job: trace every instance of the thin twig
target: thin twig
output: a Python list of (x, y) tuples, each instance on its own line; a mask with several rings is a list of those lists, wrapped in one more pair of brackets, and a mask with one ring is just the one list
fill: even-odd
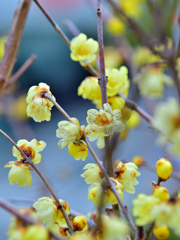
[[(0, 198), (0, 206), (4, 209), (16, 216), (17, 218), (21, 219), (24, 223), (34, 225), (40, 225), (42, 224), (32, 219), (28, 214), (24, 214), (19, 211), (9, 204)], [(63, 240), (64, 238), (58, 236), (49, 230), (47, 229), (49, 232), (51, 237), (52, 237), (57, 240)], [(42, 225), (43, 227), (45, 226), (43, 225)]]
[(154, 224), (155, 223), (151, 223), (148, 228), (145, 232), (143, 240), (148, 240), (149, 238), (149, 236), (153, 228)]
[(135, 225), (127, 209), (124, 205), (122, 200), (119, 195), (115, 187), (115, 186), (109, 177), (105, 169), (101, 163), (99, 159), (91, 146), (87, 140), (85, 136), (84, 138), (84, 142), (85, 141), (91, 154), (98, 165), (104, 176), (105, 177), (108, 184), (111, 190), (114, 194), (117, 199), (119, 204), (120, 204), (122, 211), (129, 224), (131, 229), (134, 236), (134, 240), (136, 240), (138, 239), (136, 226)]
[(12, 75), (8, 82), (6, 86), (7, 87), (12, 84), (20, 78), (24, 73), (32, 64), (37, 58), (35, 55), (33, 55), (29, 57), (26, 61), (13, 76)]
[(63, 206), (60, 202), (57, 196), (52, 188), (45, 177), (44, 176), (39, 170), (35, 164), (33, 163), (32, 159), (25, 154), (17, 145), (9, 136), (0, 129), (0, 133), (6, 137), (20, 152), (24, 157), (25, 162), (31, 166), (36, 172), (40, 177), (50, 192), (57, 203), (59, 208), (59, 210), (61, 210), (64, 217), (68, 226), (70, 234), (73, 234), (74, 232), (72, 228), (71, 224), (65, 211)]
[(5, 51), (0, 66), (0, 97), (2, 94), (4, 89), (8, 82), (12, 72), (14, 65), (16, 61), (16, 57), (21, 39), (23, 31), (27, 17), (32, 0), (19, 0), (18, 5), (14, 14), (14, 16), (10, 32), (9, 33), (7, 41), (5, 45)]
[(170, 67), (172, 70), (173, 76), (175, 83), (175, 84), (177, 88), (177, 89), (179, 100), (180, 103), (180, 82), (178, 78), (178, 74), (175, 67), (175, 63), (176, 62), (172, 61), (170, 63)]
[(77, 27), (70, 19), (66, 19), (64, 22), (65, 27), (67, 27), (67, 29), (74, 35), (72, 36), (77, 36), (81, 33), (79, 29)]
[[(59, 26), (50, 15), (45, 9), (39, 2), (38, 0), (34, 0), (34, 1), (40, 9), (44, 14), (54, 28), (57, 32), (62, 38), (66, 44), (67, 44), (69, 48), (70, 46), (70, 41), (66, 35)], [(89, 65), (87, 66), (85, 66), (84, 69), (88, 71), (94, 76), (99, 76), (98, 72), (91, 66)]]

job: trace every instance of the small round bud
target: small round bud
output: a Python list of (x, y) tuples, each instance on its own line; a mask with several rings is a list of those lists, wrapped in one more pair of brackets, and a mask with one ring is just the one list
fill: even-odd
[(155, 236), (159, 239), (166, 239), (169, 235), (170, 234), (169, 230), (167, 226), (163, 225), (164, 226), (154, 226), (153, 228), (153, 232)]
[(157, 197), (159, 200), (164, 201), (168, 201), (170, 198), (169, 194), (167, 189), (161, 186), (156, 186), (154, 189), (152, 195), (153, 193), (153, 196)]
[(156, 163), (156, 168), (158, 177), (161, 178), (162, 181), (164, 181), (168, 180), (170, 176), (173, 169), (171, 164), (167, 159), (163, 158), (159, 159)]
[(78, 216), (74, 218), (72, 222), (73, 227), (74, 231), (79, 232), (85, 232), (88, 228), (87, 220), (82, 216)]
[(139, 155), (135, 156), (134, 156), (132, 160), (132, 162), (138, 166), (138, 167), (144, 165), (145, 163), (145, 161), (143, 157), (141, 156), (137, 156)]

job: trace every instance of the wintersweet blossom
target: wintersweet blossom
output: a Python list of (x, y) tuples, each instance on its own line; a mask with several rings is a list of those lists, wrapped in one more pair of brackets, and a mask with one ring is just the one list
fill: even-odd
[(113, 35), (118, 35), (123, 34), (125, 30), (125, 26), (124, 25), (120, 20), (119, 18), (115, 17), (111, 17), (107, 19), (106, 24), (106, 29), (108, 32), (109, 33)]
[(151, 66), (147, 67), (144, 67), (138, 75), (136, 76), (135, 81), (137, 84), (141, 94), (144, 96), (146, 96), (152, 98), (162, 98), (164, 91), (164, 85), (166, 84), (170, 86), (174, 85), (173, 84), (173, 79), (169, 76), (163, 73), (162, 69), (156, 66)]
[(128, 94), (130, 83), (128, 79), (128, 69), (124, 66), (123, 66), (118, 69), (112, 68), (113, 69), (106, 68), (106, 74), (108, 78), (107, 87), (107, 95), (108, 97), (112, 97), (119, 93), (120, 92), (125, 96), (129, 95)]
[(154, 234), (156, 238), (160, 239), (164, 239), (169, 238), (167, 237), (171, 234), (170, 233), (169, 229), (166, 225), (160, 226), (155, 225), (153, 228), (153, 234)]
[(94, 181), (98, 182), (100, 180), (104, 177), (98, 165), (93, 163), (89, 163), (84, 166), (83, 170), (86, 169), (86, 170), (82, 175), (81, 173), (81, 177), (82, 177), (86, 178), (84, 179), (87, 184), (91, 184)]
[(86, 77), (81, 83), (79, 87), (78, 88), (78, 95), (83, 95), (81, 96), (85, 99), (94, 100), (100, 100), (101, 98), (101, 92), (100, 87), (98, 83), (98, 78), (96, 77)]
[(120, 121), (121, 113), (119, 109), (112, 111), (111, 106), (107, 103), (103, 105), (103, 108), (105, 109), (100, 109), (99, 111), (95, 109), (92, 109), (88, 110), (87, 115), (88, 115), (86, 119), (90, 126), (90, 128), (97, 130), (102, 132), (103, 136), (109, 136), (114, 132), (120, 132), (124, 130), (124, 124)]
[(153, 209), (160, 200), (157, 198), (153, 196), (148, 196), (144, 194), (139, 194), (137, 198), (133, 200), (133, 206), (134, 204), (133, 210), (133, 214), (137, 217), (136, 222), (137, 225), (142, 226), (148, 223), (152, 222), (153, 218), (151, 215), (151, 213)]
[(60, 224), (58, 222), (54, 222), (50, 227), (50, 230), (54, 233), (59, 236), (66, 237), (70, 236), (69, 235), (68, 230), (67, 232), (68, 227), (65, 221), (61, 221)]
[[(58, 206), (56, 202), (53, 198), (54, 197), (41, 197), (43, 198), (39, 198), (38, 201), (33, 204), (33, 206), (36, 210), (37, 211), (37, 215), (42, 219), (43, 223), (47, 223), (47, 227), (49, 227), (53, 226), (54, 222), (61, 224), (62, 221), (63, 223), (64, 217), (60, 209), (58, 209)], [(59, 199), (60, 202), (63, 206), (68, 216), (70, 213), (70, 209), (68, 203), (67, 203), (63, 200)]]
[(12, 167), (11, 168), (8, 175), (9, 180), (11, 185), (14, 185), (12, 184), (17, 183), (19, 187), (26, 187), (24, 186), (28, 185), (28, 189), (29, 188), (32, 182), (32, 176), (30, 172), (31, 169), (32, 171), (32, 168), (26, 165), (28, 164), (24, 163), (23, 163), (19, 161), (11, 161), (5, 164), (5, 168), (10, 167)]
[[(123, 200), (123, 192), (124, 188), (122, 184), (115, 179), (111, 177), (112, 178), (110, 178), (113, 183), (114, 184), (117, 191), (121, 199)], [(113, 205), (118, 203), (118, 201), (114, 194), (111, 190), (112, 189), (108, 188), (108, 193), (107, 191), (108, 198), (108, 202)], [(106, 192), (105, 193), (106, 195)]]
[(76, 232), (81, 233), (87, 231), (88, 227), (87, 221), (85, 217), (81, 216), (76, 216), (72, 221), (73, 230)]
[(74, 122), (66, 121), (67, 120), (58, 122), (58, 127), (59, 127), (56, 131), (56, 136), (59, 138), (63, 138), (59, 141), (58, 145), (60, 149), (64, 148), (65, 147), (71, 143), (71, 142), (80, 140), (84, 132), (84, 126), (80, 126), (79, 122), (76, 118), (72, 118), (70, 119)]
[[(34, 139), (29, 142), (27, 140), (23, 139), (17, 142), (17, 146), (25, 153), (27, 157), (30, 157), (35, 164), (37, 164), (41, 161), (41, 157), (42, 157), (40, 153), (39, 152), (44, 150), (45, 146), (46, 148), (46, 143), (43, 141), (38, 142), (36, 139)], [(12, 150), (13, 156), (17, 158), (18, 161), (22, 159), (24, 159), (24, 157), (15, 146), (14, 146)]]
[(131, 185), (137, 185), (138, 183), (137, 179), (135, 178), (141, 174), (135, 169), (139, 169), (138, 168), (135, 163), (130, 162), (125, 164), (124, 164), (121, 162), (119, 162), (116, 167), (116, 171), (115, 172), (116, 176), (116, 180), (121, 183), (126, 191), (130, 193), (135, 193), (135, 188)]
[(44, 83), (40, 83), (39, 86), (32, 86), (29, 90), (27, 95), (26, 102), (28, 103), (27, 110), (27, 115), (33, 118), (35, 120), (33, 121), (40, 122), (46, 120), (46, 121), (50, 121), (51, 113), (50, 109), (51, 110), (54, 104), (49, 100), (42, 95), (46, 92), (50, 93), (51, 97), (55, 100), (55, 98), (50, 91), (50, 87), (46, 84)]
[(164, 158), (160, 158), (156, 163), (156, 171), (159, 178), (161, 178), (162, 181), (165, 181), (169, 179), (173, 169), (172, 166), (172, 165), (168, 160)]
[(164, 201), (168, 201), (170, 198), (169, 192), (168, 191), (165, 187), (161, 186), (155, 186), (152, 193), (153, 195), (154, 196), (158, 198), (160, 199), (158, 200)]
[(69, 154), (75, 158), (77, 160), (82, 159), (83, 161), (87, 158), (88, 152), (88, 148), (86, 142), (82, 140), (78, 140), (80, 141), (75, 141), (71, 142), (68, 146)]
[(94, 40), (91, 38), (87, 39), (87, 37), (85, 34), (81, 33), (77, 36), (78, 37), (73, 38), (70, 43), (71, 57), (71, 59), (75, 61), (79, 61), (82, 66), (85, 66), (95, 60), (97, 51), (98, 51), (98, 42)]
[(86, 119), (89, 124), (88, 125), (85, 130), (85, 132), (90, 141), (97, 139), (97, 145), (100, 149), (104, 147), (104, 137), (108, 136), (112, 136), (113, 132), (120, 132), (124, 130), (124, 125), (121, 121), (120, 118), (121, 114), (120, 110), (116, 109), (117, 110), (112, 111), (111, 106), (107, 103), (103, 105), (104, 109), (100, 109), (99, 111), (95, 109), (89, 109), (87, 113), (88, 115)]

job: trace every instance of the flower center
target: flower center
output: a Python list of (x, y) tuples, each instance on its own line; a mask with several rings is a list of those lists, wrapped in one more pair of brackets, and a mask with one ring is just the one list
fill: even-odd
[(105, 126), (110, 125), (110, 124), (112, 121), (112, 119), (109, 120), (106, 115), (105, 113), (101, 114), (98, 114), (96, 119), (95, 123), (100, 126)]

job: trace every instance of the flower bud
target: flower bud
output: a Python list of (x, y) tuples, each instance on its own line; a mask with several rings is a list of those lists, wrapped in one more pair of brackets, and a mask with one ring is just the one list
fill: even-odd
[(163, 181), (164, 181), (168, 180), (170, 176), (173, 169), (171, 164), (167, 159), (163, 158), (159, 159), (156, 163), (156, 168), (158, 177)]
[(82, 216), (78, 216), (74, 218), (72, 222), (73, 227), (74, 231), (79, 232), (85, 232), (88, 228), (88, 226), (86, 218), (85, 218)]
[(164, 226), (154, 226), (153, 228), (153, 232), (155, 236), (159, 239), (166, 239), (169, 235), (170, 234), (169, 230), (167, 226), (163, 225)]
[(165, 187), (160, 186), (156, 186), (154, 189), (152, 194), (154, 194), (152, 195), (156, 197), (160, 200), (163, 201), (168, 201), (170, 198), (168, 191)]

